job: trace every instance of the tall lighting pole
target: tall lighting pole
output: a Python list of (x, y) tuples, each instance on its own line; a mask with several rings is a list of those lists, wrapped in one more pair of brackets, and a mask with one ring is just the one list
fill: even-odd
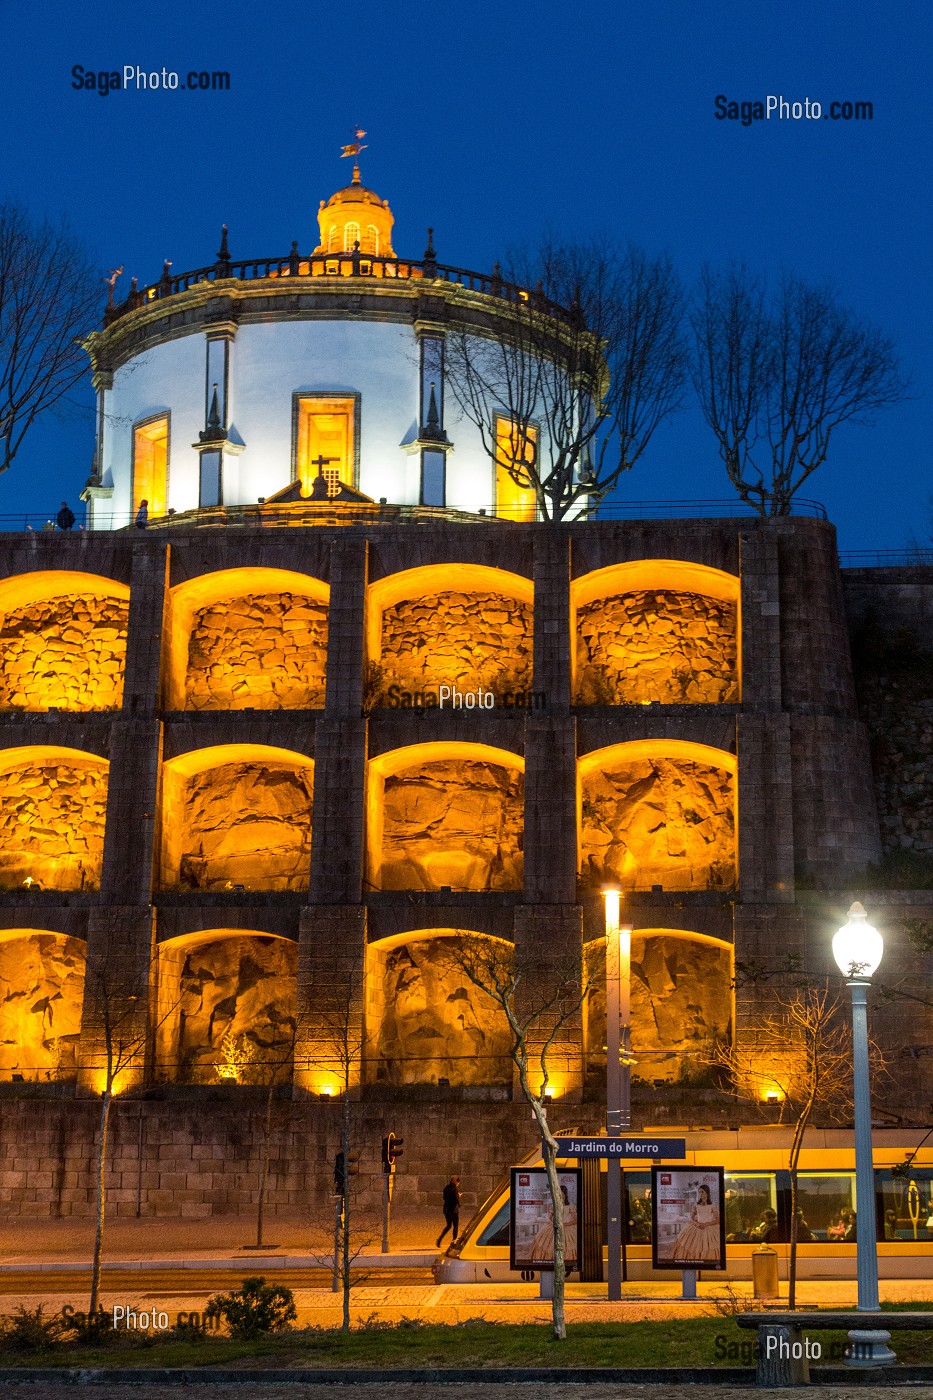
[[(847, 923), (834, 935), (832, 949), (835, 961), (846, 978), (851, 996), (853, 1036), (854, 1131), (856, 1170), (856, 1222), (858, 1311), (879, 1313), (876, 1210), (873, 1167), (867, 1015), (867, 996), (871, 978), (880, 964), (883, 953), (883, 937), (867, 920), (866, 910), (856, 901), (849, 909)], [(851, 1345), (845, 1356), (846, 1364), (857, 1366), (891, 1365), (896, 1358), (887, 1345), (891, 1337), (887, 1331), (858, 1329), (849, 1333)]]
[[(631, 925), (620, 925), (620, 892), (615, 889), (605, 889), (607, 1053), (607, 1137), (619, 1137), (629, 1131), (631, 1123), (630, 1094), (630, 1039)], [(624, 1228), (621, 1166), (620, 1159), (609, 1157), (607, 1161), (607, 1213), (608, 1299), (616, 1301), (622, 1297), (622, 1249)]]

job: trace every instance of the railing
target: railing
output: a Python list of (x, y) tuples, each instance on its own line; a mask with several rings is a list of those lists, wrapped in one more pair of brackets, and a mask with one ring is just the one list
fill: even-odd
[(105, 326), (135, 310), (170, 298), (202, 285), (229, 280), (247, 281), (338, 277), (393, 282), (409, 282), (425, 279), (446, 282), (515, 305), (524, 305), (569, 325), (582, 325), (578, 311), (564, 307), (545, 296), (540, 289), (531, 291), (503, 279), (496, 270), (490, 275), (438, 263), (432, 259), (417, 260), (376, 257), (356, 251), (330, 254), (301, 255), (294, 244), (289, 256), (240, 261), (222, 260), (195, 270), (173, 276), (167, 261), (160, 280), (141, 289), (133, 281), (129, 295), (124, 302), (107, 307), (104, 319)]
[(933, 566), (933, 549), (918, 546), (899, 550), (880, 551), (876, 550), (848, 551), (840, 551), (839, 558), (841, 568), (917, 566)]

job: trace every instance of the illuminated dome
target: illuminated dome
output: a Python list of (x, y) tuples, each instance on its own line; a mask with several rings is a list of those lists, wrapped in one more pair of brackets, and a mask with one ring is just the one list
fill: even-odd
[(314, 253), (351, 252), (358, 241), (361, 253), (383, 257), (394, 258), (395, 254), (391, 244), (391, 235), (394, 219), (387, 202), (361, 183), (359, 165), (354, 165), (352, 181), (349, 185), (337, 191), (326, 201), (321, 201), (318, 217), (320, 232), (320, 242)]

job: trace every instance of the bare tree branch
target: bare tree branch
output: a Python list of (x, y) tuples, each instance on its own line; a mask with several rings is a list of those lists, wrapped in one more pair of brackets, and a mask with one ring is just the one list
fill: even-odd
[(691, 370), (702, 413), (715, 435), (727, 473), (739, 496), (763, 517), (789, 514), (794, 496), (826, 459), (834, 432), (844, 422), (872, 424), (874, 412), (903, 400), (908, 387), (891, 340), (842, 302), (830, 284), (812, 284), (795, 275), (785, 275), (774, 294), (745, 264), (733, 264), (725, 272), (704, 269), (692, 318), (694, 345)]
[(85, 375), (88, 361), (79, 341), (92, 330), (100, 312), (101, 278), (84, 249), (65, 224), (32, 223), (24, 209), (9, 203), (0, 205), (0, 473), (9, 469), (30, 428), (41, 413), (60, 402)]

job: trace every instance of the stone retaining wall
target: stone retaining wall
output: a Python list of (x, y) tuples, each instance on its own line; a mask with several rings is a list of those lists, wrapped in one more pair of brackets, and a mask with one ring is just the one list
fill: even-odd
[(498, 697), (505, 691), (519, 692), (532, 688), (532, 606), (512, 597), (488, 592), (466, 593), (453, 591), (401, 601), (385, 609), (383, 616), (381, 654), (382, 704), (392, 700), (387, 691), (393, 686), (413, 692), (455, 684), (462, 690), (490, 689)]
[(123, 600), (80, 596), (39, 601), (7, 612), (0, 623), (0, 709), (92, 711), (118, 709), (122, 703), (129, 603)]
[(328, 614), (326, 606), (302, 595), (282, 593), (236, 597), (205, 607), (194, 614), (189, 645), (184, 706), (189, 709), (298, 709), (323, 707), (327, 648)]
[(30, 879), (44, 889), (75, 890), (99, 888), (102, 867), (108, 776), (104, 766), (57, 763), (26, 764), (0, 771), (0, 888), (17, 888)]

